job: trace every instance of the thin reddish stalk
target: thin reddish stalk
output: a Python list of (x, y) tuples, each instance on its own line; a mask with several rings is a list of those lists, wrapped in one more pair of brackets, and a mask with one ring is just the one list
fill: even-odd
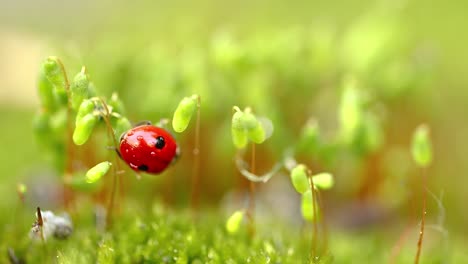
[[(255, 184), (253, 181), (249, 181), (249, 205), (247, 213), (250, 217), (250, 234), (252, 237), (255, 233), (255, 222), (254, 224), (255, 218), (254, 216), (255, 212)], [(251, 173), (255, 174), (256, 170), (256, 152), (255, 145), (256, 144), (252, 143), (251, 154)]]
[(419, 262), (420, 256), (422, 248), (423, 239), (424, 235), (425, 220), (426, 212), (426, 185), (426, 170), (425, 168), (421, 168), (422, 184), (422, 188), (423, 194), (422, 192), (423, 200), (423, 206), (421, 223), (419, 237), (417, 245), (417, 251), (414, 264), (418, 264)]
[(317, 217), (318, 217), (317, 213), (316, 198), (316, 194), (314, 186), (312, 177), (310, 173), (310, 171), (308, 174), (310, 187), (311, 189), (312, 202), (313, 206), (313, 220), (312, 218), (313, 224), (313, 234), (311, 246), (311, 254), (314, 260), (315, 260), (317, 249), (317, 244), (318, 228)]
[[(113, 217), (113, 211), (115, 200), (115, 195), (117, 188), (118, 175), (118, 171), (120, 171), (119, 161), (116, 154), (115, 156), (114, 154), (114, 163), (112, 167), (113, 169), (113, 177), (110, 202), (109, 203), (107, 210), (108, 215), (106, 221), (107, 219), (107, 226), (111, 226), (112, 225)], [(101, 101), (102, 106), (106, 112), (103, 118), (106, 124), (107, 131), (108, 135), (112, 140), (115, 148), (118, 148), (117, 141), (114, 134), (109, 118), (110, 114), (110, 112), (105, 101), (101, 98), (99, 98), (100, 103)]]
[[(66, 71), (64, 66), (60, 59), (57, 59), (57, 62), (62, 71), (65, 83), (65, 89), (67, 93), (67, 127), (65, 149), (66, 147), (66, 156), (64, 172), (64, 177), (65, 183), (69, 181), (73, 175), (73, 169), (74, 151), (72, 137), (73, 133), (72, 114), (71, 100), (70, 85)], [(72, 189), (65, 185), (63, 191), (64, 198), (64, 204), (66, 208), (69, 208), (69, 203), (72, 198), (73, 193)]]

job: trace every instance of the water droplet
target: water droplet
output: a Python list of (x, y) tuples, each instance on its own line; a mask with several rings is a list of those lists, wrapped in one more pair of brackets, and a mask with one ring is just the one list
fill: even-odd
[(137, 140), (142, 141), (143, 140), (143, 136), (139, 135), (141, 136), (137, 136)]
[(156, 152), (153, 151), (149, 154), (154, 157), (156, 156)]
[(129, 153), (129, 149), (126, 149), (125, 152), (128, 153)]

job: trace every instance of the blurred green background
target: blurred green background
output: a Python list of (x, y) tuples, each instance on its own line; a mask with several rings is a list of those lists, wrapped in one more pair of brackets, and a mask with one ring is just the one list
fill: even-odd
[[(35, 177), (51, 168), (46, 155), (35, 142), (31, 122), (38, 107), (36, 80), (41, 62), (49, 55), (59, 55), (72, 77), (84, 64), (99, 92), (108, 95), (117, 90), (125, 103), (130, 117), (134, 122), (170, 117), (180, 98), (198, 92), (202, 97), (202, 198), (205, 204), (219, 205), (225, 194), (239, 185), (233, 164), (234, 149), (231, 142), (229, 126), (232, 105), (250, 106), (260, 115), (271, 117), (275, 126), (274, 136), (260, 149), (259, 168), (265, 170), (298, 138), (302, 127), (310, 117), (317, 119), (325, 139), (332, 138), (339, 126), (338, 112), (343, 83), (352, 75), (368, 98), (368, 110), (377, 116), (382, 130), (382, 142), (357, 154), (342, 153), (331, 161), (326, 159), (318, 161), (318, 167), (334, 172), (338, 185), (326, 198), (333, 216), (345, 218), (336, 222), (353, 222), (340, 214), (356, 204), (384, 210), (383, 216), (375, 218), (396, 223), (405, 222), (409, 200), (415, 200), (417, 209), (420, 201), (419, 175), (409, 156), (409, 146), (412, 132), (419, 123), (429, 123), (434, 143), (435, 161), (428, 171), (430, 190), (438, 196), (442, 191), (448, 230), (466, 241), (468, 216), (467, 207), (468, 194), (464, 182), (467, 170), (468, 126), (467, 118), (468, 92), (467, 86), (468, 36), (465, 32), (468, 25), (465, 1), (300, 1), (170, 2), (138, 1), (131, 4), (125, 1), (1, 1), (0, 5), (0, 153), (0, 208), (8, 208), (16, 199), (14, 188), (17, 182), (32, 182)], [(147, 188), (146, 193), (163, 190), (165, 176), (175, 177), (171, 185), (174, 204), (185, 206), (189, 184), (190, 160), (183, 159), (170, 174), (150, 181), (155, 187), (142, 187), (135, 181), (132, 188)], [(434, 199), (429, 198), (428, 218), (433, 222), (440, 214)], [(183, 151), (190, 152), (191, 136), (179, 136)], [(315, 158), (303, 156), (304, 162)]]

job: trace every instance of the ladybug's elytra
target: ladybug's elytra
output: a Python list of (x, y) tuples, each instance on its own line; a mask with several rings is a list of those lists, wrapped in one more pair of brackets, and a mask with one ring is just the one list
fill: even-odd
[(166, 169), (171, 164), (178, 154), (176, 141), (170, 133), (162, 128), (147, 124), (134, 127), (122, 135), (120, 142), (119, 153), (122, 159), (135, 171), (142, 171), (147, 173), (156, 174), (160, 173)]

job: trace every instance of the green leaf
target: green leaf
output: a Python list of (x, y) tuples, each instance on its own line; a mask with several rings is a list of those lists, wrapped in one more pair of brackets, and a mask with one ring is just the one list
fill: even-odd
[(420, 125), (415, 131), (413, 135), (412, 142), (411, 150), (413, 159), (419, 167), (426, 167), (430, 165), (432, 161), (432, 148), (431, 141), (429, 137), (429, 127), (426, 125)]
[(226, 231), (227, 229), (228, 233), (233, 234), (238, 232), (240, 225), (243, 219), (245, 213), (242, 211), (236, 211), (230, 216), (226, 223)]
[(299, 164), (292, 169), (291, 172), (290, 177), (291, 175), (291, 180), (296, 191), (302, 194), (306, 192), (308, 190), (310, 190), (310, 186), (307, 175), (307, 168), (304, 164)]
[(184, 132), (187, 127), (190, 121), (192, 116), (197, 108), (199, 97), (198, 95), (193, 95), (190, 97), (185, 97), (182, 99), (174, 113), (172, 121), (173, 130), (179, 133)]
[(70, 86), (71, 100), (71, 104), (73, 109), (77, 110), (80, 106), (84, 99), (88, 99), (90, 97), (89, 84), (90, 82), (87, 74), (86, 73), (84, 66), (81, 71), (75, 76), (73, 81)]
[(76, 145), (83, 145), (89, 138), (94, 128), (94, 127), (98, 120), (98, 117), (92, 114), (88, 114), (76, 121), (76, 126), (73, 135), (73, 140)]
[(85, 175), (87, 184), (88, 183), (94, 183), (100, 180), (109, 170), (112, 164), (112, 163), (108, 161), (104, 161), (96, 165), (87, 171), (86, 175)]
[(334, 185), (334, 179), (331, 173), (319, 173), (313, 176), (312, 177), (313, 183), (315, 187), (320, 189), (327, 190), (333, 187)]

